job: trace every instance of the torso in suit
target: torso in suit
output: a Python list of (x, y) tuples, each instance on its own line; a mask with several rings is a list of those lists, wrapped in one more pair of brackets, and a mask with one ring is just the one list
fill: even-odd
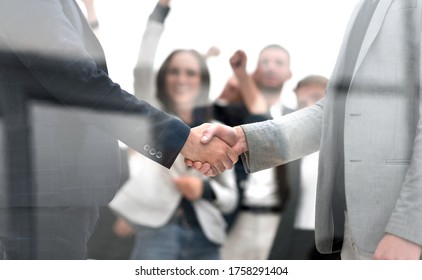
[[(420, 42), (422, 1), (388, 0), (381, 0), (378, 5), (370, 22), (359, 53), (345, 104), (344, 125), (344, 152), (345, 186), (347, 209), (353, 244), (367, 252), (374, 252), (381, 238), (388, 233), (422, 245), (422, 160), (422, 123), (420, 119), (421, 102), (420, 93)], [(250, 171), (255, 171), (299, 158), (320, 149), (316, 217), (316, 243), (319, 251), (327, 253), (332, 252), (334, 230), (332, 206), (330, 202), (333, 192), (337, 166), (336, 151), (332, 149), (336, 131), (333, 127), (338, 86), (343, 78), (339, 74), (344, 66), (345, 47), (351, 27), (362, 3), (360, 3), (351, 19), (338, 60), (328, 86), (325, 98), (316, 105), (296, 112), (279, 120), (257, 125), (244, 126), (250, 151), (243, 156)]]
[(86, 244), (99, 216), (96, 206), (108, 204), (119, 186), (120, 164), (117, 138), (150, 159), (169, 168), (177, 157), (189, 134), (190, 128), (181, 122), (131, 95), (123, 90), (108, 77), (103, 50), (74, 0), (1, 0), (0, 5), (0, 216), (0, 256), (9, 259), (80, 259), (86, 257)]
[[(0, 54), (0, 75), (2, 114), (1, 121), (3, 128), (1, 135), (3, 165), (19, 177), (0, 172), (1, 187), (0, 206), (32, 206), (103, 205), (111, 200), (119, 184), (120, 161), (117, 138), (149, 158), (167, 167), (171, 166), (189, 133), (189, 127), (144, 102), (138, 100), (111, 81), (107, 74), (104, 55), (100, 45), (75, 2), (62, 0), (36, 1), (1, 1)], [(5, 184), (11, 185), (6, 194)], [(23, 181), (25, 176), (33, 180)]]

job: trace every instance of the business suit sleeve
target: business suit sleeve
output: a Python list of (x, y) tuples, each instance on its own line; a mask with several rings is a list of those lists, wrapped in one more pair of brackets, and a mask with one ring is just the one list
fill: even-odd
[[(42, 100), (62, 106), (77, 108), (82, 112), (84, 122), (91, 123), (119, 139), (151, 159), (167, 167), (171, 166), (185, 142), (189, 134), (190, 128), (178, 120), (158, 110), (147, 103), (137, 99), (132, 95), (121, 89), (119, 85), (113, 82), (105, 71), (101, 69), (86, 48), (86, 43), (81, 35), (84, 31), (79, 30), (69, 20), (63, 12), (61, 1), (53, 0), (38, 1), (34, 0), (17, 0), (13, 1), (3, 1), (0, 5), (0, 24), (1, 48), (12, 51), (40, 86), (38, 90), (28, 90), (29, 98)], [(149, 139), (143, 140), (146, 133), (152, 135)]]
[[(422, 90), (419, 85), (419, 113), (415, 138), (412, 150), (412, 154), (409, 166), (406, 173), (405, 180), (403, 184), (397, 201), (385, 230), (388, 233), (395, 235), (413, 242), (422, 246), (422, 162), (422, 121), (421, 117), (422, 111), (422, 97), (421, 99)], [(419, 70), (419, 75), (422, 75), (422, 69)], [(422, 81), (422, 76), (419, 76), (419, 81)], [(418, 66), (422, 68), (422, 64)]]
[(244, 125), (241, 126), (245, 133), (248, 145), (249, 151), (242, 155), (242, 160), (247, 172), (254, 172), (284, 164), (312, 153), (318, 150), (320, 144), (322, 125), (322, 119), (324, 103), (324, 98), (321, 101), (314, 105), (284, 116), (280, 118), (272, 120)]

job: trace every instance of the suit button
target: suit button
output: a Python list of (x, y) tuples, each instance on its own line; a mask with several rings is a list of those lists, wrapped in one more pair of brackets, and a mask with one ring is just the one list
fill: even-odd
[(144, 151), (148, 152), (149, 150), (150, 152), (151, 147), (149, 145), (145, 145), (144, 147)]
[(162, 154), (159, 150), (156, 154), (157, 159), (158, 158), (162, 158)]
[(149, 150), (150, 155), (155, 155), (156, 154), (156, 150), (153, 148)]

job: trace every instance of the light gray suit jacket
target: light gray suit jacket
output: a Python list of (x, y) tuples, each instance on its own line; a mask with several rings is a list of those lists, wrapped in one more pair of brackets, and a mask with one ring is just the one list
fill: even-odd
[[(420, 83), (421, 65), (420, 61), (422, 0), (381, 0), (370, 23), (358, 57), (345, 107), (344, 138), (345, 188), (349, 220), (353, 239), (356, 245), (366, 251), (373, 252), (381, 238), (387, 232), (422, 245), (422, 122), (420, 118), (422, 107), (420, 95), (421, 88)], [(331, 252), (334, 229), (331, 202), (337, 165), (336, 152), (332, 149), (334, 136), (336, 132), (333, 128), (335, 97), (338, 92), (337, 86), (341, 80), (340, 74), (343, 67), (346, 46), (351, 27), (362, 4), (362, 0), (356, 8), (350, 20), (339, 56), (328, 86), (325, 98), (314, 106), (296, 112), (276, 120), (242, 126), (246, 134), (250, 151), (242, 156), (248, 171), (252, 172), (291, 161), (320, 149), (320, 157), (316, 214), (316, 241), (318, 250), (322, 252)]]

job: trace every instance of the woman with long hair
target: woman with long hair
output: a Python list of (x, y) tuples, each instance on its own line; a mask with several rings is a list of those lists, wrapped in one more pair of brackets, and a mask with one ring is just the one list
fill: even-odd
[[(135, 153), (130, 160), (131, 177), (109, 205), (121, 218), (116, 225), (116, 231), (126, 232), (128, 224), (135, 230), (135, 244), (131, 255), (131, 259), (220, 259), (219, 248), (226, 238), (226, 225), (222, 213), (228, 213), (234, 209), (238, 197), (233, 173), (225, 172), (213, 178), (208, 178), (186, 166), (182, 157), (178, 158), (170, 170), (146, 161)], [(154, 104), (151, 96), (155, 94), (155, 103), (170, 114), (178, 117), (192, 127), (212, 120), (208, 104), (210, 81), (210, 76), (204, 57), (194, 50), (175, 50), (165, 59), (158, 72), (154, 83), (153, 67), (156, 48), (163, 29), (163, 23), (169, 9), (167, 0), (160, 0), (149, 19), (142, 43), (138, 61), (135, 71), (135, 93)], [(154, 150), (150, 148), (149, 153), (161, 156)]]

